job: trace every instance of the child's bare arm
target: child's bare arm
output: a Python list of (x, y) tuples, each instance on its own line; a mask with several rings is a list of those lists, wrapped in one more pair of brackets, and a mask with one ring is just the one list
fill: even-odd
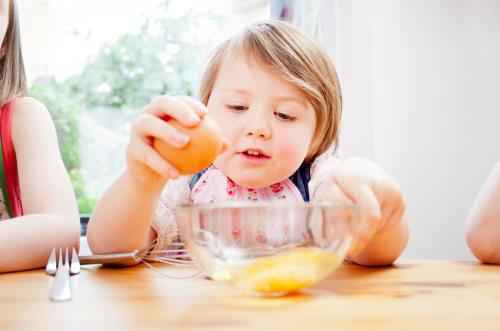
[(469, 248), (476, 257), (483, 262), (488, 263), (500, 264), (500, 171), (500, 161), (498, 161), (482, 187), (472, 207), (468, 217), (466, 234), (466, 238)]
[(74, 247), (78, 248), (80, 231), (79, 218), (76, 201), (69, 177), (64, 166), (59, 151), (55, 129), (47, 109), (37, 101), (31, 98), (18, 98), (14, 105), (12, 128), (12, 138), (16, 154), (20, 187), (24, 216), (0, 222), (0, 272), (23, 270), (37, 268), (44, 266), (53, 247)]
[(126, 170), (112, 185), (105, 193), (100, 200), (93, 212), (90, 219), (87, 231), (88, 243), (93, 253), (98, 254), (133, 251), (141, 249), (154, 239), (155, 234), (151, 227), (151, 222), (161, 191), (161, 187), (142, 189), (136, 185), (131, 177), (130, 173)]
[(91, 250), (95, 253), (122, 252), (141, 249), (157, 235), (151, 227), (152, 218), (162, 190), (168, 179), (176, 178), (180, 175), (177, 170), (159, 155), (152, 147), (153, 139), (160, 139), (175, 147), (182, 147), (188, 140), (182, 141), (186, 137), (159, 117), (167, 116), (176, 119), (182, 124), (188, 126), (195, 125), (206, 112), (205, 108), (201, 103), (186, 97), (159, 97), (146, 107), (132, 128), (130, 140), (127, 149), (127, 169), (107, 191), (99, 202), (91, 216), (88, 229), (88, 240)]

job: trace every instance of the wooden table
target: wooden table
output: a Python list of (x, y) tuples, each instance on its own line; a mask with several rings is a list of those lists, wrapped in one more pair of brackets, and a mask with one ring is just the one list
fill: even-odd
[[(55, 303), (48, 300), (49, 289), (54, 279), (40, 270), (0, 275), (0, 330), (91, 330), (168, 330), (183, 329), (238, 330), (425, 330), (500, 330), (500, 266), (483, 265), (473, 262), (429, 261), (416, 260), (400, 262), (389, 268), (365, 268), (346, 263), (322, 283), (299, 294), (280, 298), (260, 298), (243, 296), (225, 284), (220, 284), (200, 277), (183, 280), (165, 278), (144, 265), (121, 269), (109, 269), (97, 267), (84, 267), (80, 275), (72, 277), (74, 297), (71, 302)], [(193, 271), (158, 264), (162, 272), (179, 276)]]

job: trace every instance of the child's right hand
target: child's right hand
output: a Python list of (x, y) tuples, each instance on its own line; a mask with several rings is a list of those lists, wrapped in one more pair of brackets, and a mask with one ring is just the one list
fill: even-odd
[(370, 160), (358, 157), (354, 157), (342, 161), (332, 169), (328, 199), (334, 202), (345, 203), (355, 202), (359, 207), (360, 212), (357, 230), (349, 255), (355, 262), (365, 265), (383, 265), (392, 263), (401, 253), (406, 245), (408, 237), (407, 224), (404, 216), (405, 210), (405, 203), (399, 185), (384, 171)]
[(199, 101), (187, 96), (178, 96), (174, 97), (166, 96), (161, 96), (156, 98), (148, 105), (143, 109), (141, 114), (132, 126), (130, 138), (126, 151), (127, 171), (132, 178), (136, 185), (149, 189), (153, 188), (160, 189), (163, 187), (168, 179), (176, 179), (179, 175), (179, 171), (172, 165), (159, 155), (157, 151), (153, 148), (153, 143), (154, 139), (159, 139), (172, 146), (172, 147), (181, 148), (189, 141), (189, 137), (177, 130), (163, 119), (168, 119), (173, 118), (186, 127), (192, 127), (196, 125), (203, 116), (207, 114), (207, 108)]

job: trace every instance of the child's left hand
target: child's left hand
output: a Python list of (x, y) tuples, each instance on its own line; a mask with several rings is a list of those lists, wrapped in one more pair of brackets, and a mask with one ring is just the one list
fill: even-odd
[(391, 229), (402, 220), (405, 209), (405, 204), (398, 184), (378, 166), (369, 160), (362, 158), (350, 158), (339, 163), (332, 171), (332, 175), (333, 183), (327, 194), (328, 200), (346, 202), (344, 201), (355, 202), (360, 208), (360, 223), (358, 227), (358, 231), (349, 254), (352, 258), (359, 253), (368, 245), (375, 235), (387, 230)]

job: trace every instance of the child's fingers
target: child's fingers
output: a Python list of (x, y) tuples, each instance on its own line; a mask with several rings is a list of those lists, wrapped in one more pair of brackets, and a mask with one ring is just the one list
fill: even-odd
[[(129, 156), (135, 161), (149, 168), (156, 173), (165, 178), (176, 178), (180, 175), (178, 170), (159, 155), (152, 147), (145, 143), (134, 143), (129, 145)], [(138, 138), (136, 141), (140, 141)]]
[(387, 222), (384, 227), (384, 230), (391, 228), (396, 224), (400, 222), (403, 218), (405, 213), (405, 208), (404, 204), (402, 205), (398, 205), (393, 208), (389, 214), (387, 218)]
[(379, 230), (381, 231), (391, 227), (402, 219), (406, 208), (402, 193), (399, 188), (399, 186), (393, 181), (391, 180), (387, 182), (384, 188), (384, 195), (383, 200), (384, 202), (382, 210), (382, 220), (385, 222)]
[(169, 124), (159, 118), (146, 113), (141, 115), (133, 126), (132, 131), (146, 143), (152, 145), (151, 138), (159, 139), (175, 147), (183, 147), (189, 140), (189, 136), (185, 135)]
[(353, 203), (353, 201), (350, 197), (346, 195), (342, 189), (335, 183), (332, 183), (328, 190), (326, 194), (326, 199), (330, 202), (341, 205), (342, 204), (349, 204)]
[(200, 121), (200, 117), (194, 109), (188, 104), (182, 101), (178, 97), (162, 96), (156, 98), (147, 106), (143, 110), (144, 113), (150, 114), (163, 119), (167, 119), (173, 118), (183, 125), (187, 127), (193, 127)]
[(201, 117), (201, 118), (207, 114), (208, 114), (208, 110), (206, 106), (200, 101), (191, 97), (187, 96), (178, 96), (177, 98), (184, 102), (190, 106), (191, 106), (193, 110), (197, 113), (197, 115)]
[(360, 252), (367, 244), (370, 240), (378, 227), (381, 217), (381, 211), (378, 200), (372, 190), (367, 186), (354, 183), (346, 188), (342, 186), (342, 188), (347, 194), (359, 207), (359, 222), (356, 227), (354, 240), (348, 255), (353, 256)]

